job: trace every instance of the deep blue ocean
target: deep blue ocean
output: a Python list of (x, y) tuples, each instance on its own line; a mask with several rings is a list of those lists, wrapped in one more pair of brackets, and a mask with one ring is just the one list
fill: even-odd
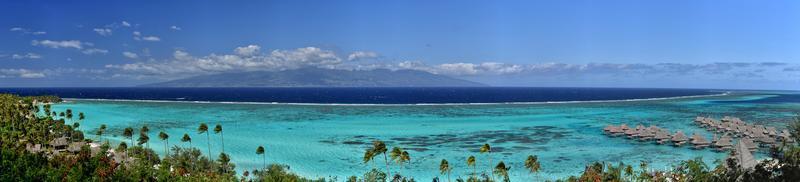
[(464, 87), (460, 88), (448, 87), (428, 87), (424, 88), (0, 88), (0, 93), (10, 93), (22, 95), (55, 95), (65, 98), (98, 99), (151, 100), (184, 101), (237, 102), (311, 103), (336, 104), (410, 104), (433, 103), (496, 103), (519, 102), (557, 102), (644, 99), (717, 94), (723, 92), (718, 90), (698, 89), (654, 89), (632, 88), (546, 88), (524, 87)]

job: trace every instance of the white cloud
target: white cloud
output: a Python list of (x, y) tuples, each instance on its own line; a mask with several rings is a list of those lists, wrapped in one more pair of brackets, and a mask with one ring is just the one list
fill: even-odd
[(23, 69), (0, 69), (0, 77), (9, 77), (30, 78), (41, 78), (45, 77), (45, 74), (41, 72), (36, 72), (31, 70)]
[(107, 36), (112, 35), (112, 29), (108, 28), (94, 28), (93, 31), (94, 31), (100, 35), (103, 36)]
[(333, 68), (342, 63), (341, 59), (332, 51), (320, 49), (315, 47), (308, 47), (289, 50), (274, 50), (267, 54), (258, 54), (258, 45), (247, 46), (234, 49), (234, 54), (225, 54), (221, 55), (215, 54), (199, 57), (195, 57), (184, 51), (178, 50), (173, 53), (173, 59), (161, 61), (149, 61), (118, 65), (106, 65), (106, 68), (122, 70), (125, 74), (140, 75), (149, 75), (167, 77), (181, 76), (182, 77), (195, 75), (217, 73), (229, 71), (283, 70), (310, 66), (324, 68)]
[(28, 53), (23, 55), (18, 54), (14, 54), (12, 55), (12, 59), (38, 59), (42, 58), (42, 56), (38, 54), (32, 53)]
[(9, 31), (16, 32), (20, 32), (24, 34), (41, 35), (43, 35), (47, 33), (43, 31), (32, 31), (28, 29), (20, 27), (14, 27), (10, 29), (9, 30)]
[(158, 41), (162, 40), (158, 37), (154, 36), (146, 36), (141, 38), (143, 39), (141, 40), (150, 41)]
[(170, 27), (170, 29), (178, 31), (182, 30), (182, 28), (174, 25)]
[(121, 22), (122, 26), (129, 27), (131, 27), (131, 24), (130, 23), (126, 21), (123, 21)]
[(137, 59), (138, 57), (139, 56), (135, 53), (130, 52), (126, 51), (122, 53), (122, 55), (128, 58), (133, 59)]
[(146, 41), (160, 41), (161, 39), (159, 37), (155, 36), (143, 36), (141, 32), (137, 31), (134, 31), (133, 34), (133, 39), (139, 41), (143, 40)]
[(374, 52), (362, 51), (357, 51), (352, 53), (348, 56), (348, 60), (351, 61), (355, 60), (364, 59), (377, 58), (378, 56), (378, 54)]
[(110, 51), (104, 49), (90, 48), (91, 49), (86, 49), (81, 52), (84, 54), (90, 55), (95, 54), (106, 54)]
[(93, 44), (89, 43), (84, 43), (80, 41), (76, 40), (53, 41), (51, 40), (40, 40), (42, 41), (36, 40), (34, 40), (30, 43), (34, 46), (41, 46), (58, 49), (59, 48), (70, 48), (81, 49), (85, 46), (83, 45), (87, 45), (91, 46)]
[(246, 56), (244, 57), (252, 56), (258, 54), (260, 50), (260, 46), (256, 45), (247, 45), (249, 46), (242, 47), (238, 47), (233, 51), (237, 54), (241, 56)]

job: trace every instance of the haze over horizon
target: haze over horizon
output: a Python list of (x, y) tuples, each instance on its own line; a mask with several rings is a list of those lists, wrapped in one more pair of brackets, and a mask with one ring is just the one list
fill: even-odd
[(146, 1), (127, 2), (115, 1), (23, 1), (3, 2), (0, 11), (0, 87), (86, 87), (131, 86), (210, 74), (250, 71), (271, 71), (310, 67), (353, 70), (388, 69), (395, 70), (405, 69), (418, 70), (498, 86), (577, 87), (715, 88), (800, 90), (800, 23), (800, 2), (714, 1), (687, 0), (662, 2), (624, 0), (602, 1), (512, 1), (492, 2), (470, 1), (301, 1), (286, 2), (264, 1), (242, 1), (238, 3), (207, 1), (178, 2)]

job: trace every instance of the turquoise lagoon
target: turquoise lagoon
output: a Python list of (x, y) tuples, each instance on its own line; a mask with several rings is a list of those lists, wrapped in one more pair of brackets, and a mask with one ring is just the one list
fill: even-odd
[[(391, 171), (409, 175), (420, 181), (427, 181), (435, 177), (447, 178), (439, 174), (438, 165), (443, 158), (451, 162), (453, 178), (468, 176), (472, 171), (465, 161), (471, 154), (478, 158), (477, 170), (481, 172), (489, 170), (488, 155), (476, 152), (484, 142), (493, 145), (492, 164), (502, 161), (511, 166), (510, 175), (513, 181), (528, 181), (533, 178), (524, 168), (522, 163), (527, 155), (538, 155), (543, 167), (536, 179), (555, 179), (579, 174), (587, 164), (596, 161), (623, 162), (637, 166), (642, 161), (648, 161), (650, 168), (661, 169), (673, 165), (678, 161), (700, 157), (711, 163), (727, 155), (707, 150), (693, 150), (686, 147), (673, 147), (604, 136), (601, 130), (605, 125), (626, 123), (630, 125), (645, 124), (692, 133), (696, 132), (711, 137), (710, 133), (695, 126), (692, 121), (697, 114), (709, 115), (718, 118), (727, 115), (740, 117), (747, 121), (782, 128), (800, 109), (799, 102), (758, 102), (766, 100), (795, 95), (784, 93), (750, 92), (701, 97), (627, 101), (559, 103), (409, 105), (370, 105), (218, 103), (93, 100), (71, 100), (54, 106), (55, 111), (70, 108), (77, 112), (83, 112), (87, 115), (80, 128), (93, 134), (100, 124), (107, 124), (109, 129), (103, 137), (115, 143), (128, 140), (120, 136), (124, 127), (151, 127), (150, 147), (163, 155), (165, 144), (156, 137), (159, 130), (170, 134), (169, 145), (190, 146), (178, 140), (186, 132), (193, 138), (191, 145), (207, 153), (207, 136), (195, 131), (200, 122), (224, 125), (224, 150), (230, 154), (239, 174), (245, 170), (252, 170), (262, 165), (261, 157), (255, 154), (256, 146), (265, 145), (267, 163), (279, 163), (289, 165), (294, 172), (309, 177), (335, 177), (341, 181), (352, 175), (360, 176), (374, 166), (384, 171), (383, 157), (377, 157), (374, 164), (363, 164), (362, 159), (364, 150), (376, 139), (384, 140), (389, 147), (401, 147), (410, 151), (412, 161), (401, 168), (392, 163)], [(221, 152), (220, 137), (212, 132), (210, 136), (213, 159)], [(91, 139), (98, 136), (86, 135)]]

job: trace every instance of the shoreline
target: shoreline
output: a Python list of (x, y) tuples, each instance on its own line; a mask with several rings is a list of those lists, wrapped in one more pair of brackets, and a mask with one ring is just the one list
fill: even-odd
[(477, 106), (484, 105), (531, 105), (554, 104), (565, 104), (588, 103), (602, 103), (625, 102), (653, 101), (696, 98), (726, 96), (731, 94), (731, 91), (725, 91), (725, 92), (714, 94), (665, 97), (652, 98), (632, 99), (608, 100), (573, 101), (551, 101), (529, 102), (497, 102), (475, 103), (424, 103), (402, 104), (385, 104), (363, 103), (294, 103), (272, 102), (248, 102), (226, 101), (189, 101), (167, 100), (131, 99), (102, 99), (80, 98), (65, 98), (63, 103), (71, 101), (99, 101), (122, 102), (134, 102), (157, 103), (178, 103), (201, 104), (238, 104), (261, 105), (281, 105), (314, 106), (456, 106), (463, 105), (468, 106), (473, 105)]

